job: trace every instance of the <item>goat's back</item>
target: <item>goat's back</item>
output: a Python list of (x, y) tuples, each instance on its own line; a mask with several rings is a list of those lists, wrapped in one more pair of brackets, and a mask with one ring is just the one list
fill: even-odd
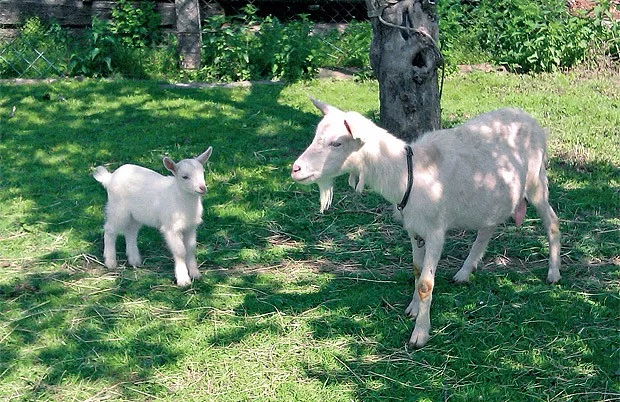
[(129, 164), (123, 165), (113, 172), (107, 187), (108, 191), (115, 196), (124, 197), (141, 197), (146, 199), (153, 198), (157, 198), (160, 193), (168, 188), (172, 185), (174, 178), (170, 176), (164, 176), (152, 170), (140, 166)]
[(447, 228), (477, 228), (496, 225), (509, 217), (526, 195), (526, 184), (539, 177), (545, 154), (546, 140), (545, 132), (531, 116), (518, 109), (499, 109), (479, 116), (454, 128), (427, 133), (413, 145), (415, 158), (414, 177), (414, 192), (417, 206), (432, 210), (442, 225)]

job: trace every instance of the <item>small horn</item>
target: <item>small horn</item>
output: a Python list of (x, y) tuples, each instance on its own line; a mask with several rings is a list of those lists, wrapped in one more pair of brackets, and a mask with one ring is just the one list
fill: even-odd
[(327, 115), (329, 111), (333, 109), (333, 107), (327, 104), (309, 96), (309, 98), (316, 108), (317, 107), (323, 114), (323, 115)]

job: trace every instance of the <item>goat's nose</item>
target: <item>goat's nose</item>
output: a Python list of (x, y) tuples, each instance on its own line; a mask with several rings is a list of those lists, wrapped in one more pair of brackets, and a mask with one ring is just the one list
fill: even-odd
[(294, 164), (292, 169), (293, 173), (299, 172), (302, 169), (300, 165), (296, 164)]
[(198, 188), (198, 192), (202, 194), (206, 192), (206, 186), (204, 184), (200, 184)]

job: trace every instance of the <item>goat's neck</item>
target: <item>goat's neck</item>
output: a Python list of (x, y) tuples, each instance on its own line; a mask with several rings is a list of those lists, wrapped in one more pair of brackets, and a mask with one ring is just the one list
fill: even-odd
[(360, 163), (358, 167), (360, 185), (365, 185), (382, 195), (388, 201), (395, 204), (401, 201), (407, 187), (407, 181), (408, 175), (405, 142), (388, 134), (374, 143), (368, 143), (361, 149), (362, 153)]

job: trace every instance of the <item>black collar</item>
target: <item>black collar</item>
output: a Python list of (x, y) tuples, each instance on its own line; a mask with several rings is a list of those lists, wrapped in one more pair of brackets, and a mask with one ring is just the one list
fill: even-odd
[(413, 179), (412, 162), (413, 151), (410, 145), (405, 145), (405, 149), (407, 154), (407, 169), (408, 177), (407, 188), (401, 202), (397, 205), (397, 209), (402, 212), (407, 204), (409, 198), (413, 183)]

